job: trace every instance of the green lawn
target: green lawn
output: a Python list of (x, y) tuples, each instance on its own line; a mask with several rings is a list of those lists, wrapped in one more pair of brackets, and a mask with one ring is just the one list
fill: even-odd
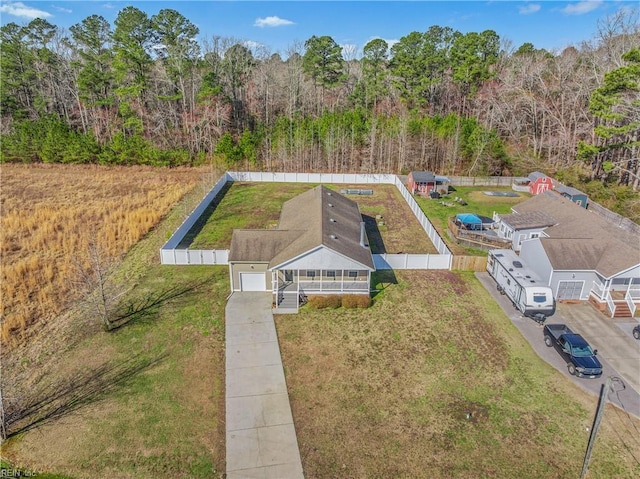
[[(494, 212), (500, 214), (511, 213), (511, 207), (531, 197), (529, 193), (518, 192), (519, 197), (507, 197), (489, 196), (482, 193), (486, 191), (495, 191), (514, 192), (510, 187), (457, 187), (447, 196), (436, 200), (419, 196), (414, 196), (417, 202), (454, 254), (486, 254), (486, 252), (460, 247), (451, 241), (447, 233), (447, 219), (461, 213), (470, 213), (484, 216), (492, 217)], [(462, 206), (455, 198), (463, 199), (468, 205)], [(442, 203), (450, 204), (450, 206), (443, 205)]]
[(229, 249), (233, 229), (256, 229), (273, 227), (277, 225), (282, 204), (289, 199), (309, 189), (314, 185), (291, 183), (256, 183), (234, 182), (225, 193), (210, 206), (182, 243), (188, 244), (190, 249)]
[[(585, 394), (539, 358), (471, 273), (401, 271), (374, 280), (383, 290), (374, 298), (375, 304), (368, 310), (315, 310), (304, 307), (298, 315), (277, 316), (277, 327), (304, 470), (307, 478), (343, 477), (462, 478), (472, 477), (505, 478), (578, 477), (597, 398)], [(618, 434), (629, 444), (634, 444), (633, 433), (613, 411), (607, 412), (608, 430), (601, 432), (591, 465), (590, 478), (638, 477), (640, 467), (622, 446)]]
[[(285, 183), (256, 183), (234, 182), (225, 192), (220, 194), (184, 239), (181, 246), (193, 249), (229, 249), (233, 229), (250, 229), (273, 228), (277, 226), (282, 206), (285, 201), (316, 186), (311, 184)], [(349, 198), (357, 202), (366, 224), (368, 235), (373, 253), (395, 252), (430, 253), (438, 253), (397, 190), (393, 185), (374, 185), (372, 196), (350, 196)], [(350, 185), (325, 185), (336, 191), (350, 187)], [(383, 218), (382, 222), (375, 220), (379, 215)]]

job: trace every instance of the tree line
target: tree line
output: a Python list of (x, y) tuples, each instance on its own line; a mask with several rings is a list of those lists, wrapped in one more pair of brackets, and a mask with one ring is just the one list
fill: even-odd
[(637, 10), (623, 10), (603, 20), (593, 40), (558, 52), (541, 51), (528, 42), (516, 48), (493, 31), (461, 33), (449, 27), (431, 26), (424, 32), (411, 32), (392, 45), (376, 38), (365, 45), (359, 58), (341, 48), (330, 36), (314, 36), (280, 54), (231, 38), (216, 37), (198, 40), (198, 28), (176, 10), (164, 9), (152, 16), (130, 5), (119, 12), (113, 24), (94, 14), (65, 31), (40, 18), (22, 26), (11, 22), (0, 29), (0, 105), (2, 120), (2, 161), (175, 165), (219, 162), (220, 166), (307, 171), (405, 171), (416, 168), (451, 174), (491, 175), (522, 174), (537, 168), (565, 178), (569, 182), (595, 180), (638, 188), (640, 179), (639, 146), (640, 30)]

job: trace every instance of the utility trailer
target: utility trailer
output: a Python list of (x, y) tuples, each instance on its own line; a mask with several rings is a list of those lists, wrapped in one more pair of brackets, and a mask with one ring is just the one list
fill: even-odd
[(498, 291), (502, 294), (507, 295), (514, 305), (524, 316), (529, 317), (542, 324), (547, 318), (555, 313), (556, 306), (551, 288), (544, 284), (540, 278), (521, 261), (519, 257), (513, 250), (507, 249), (489, 250), (487, 265), (487, 270), (496, 282)]

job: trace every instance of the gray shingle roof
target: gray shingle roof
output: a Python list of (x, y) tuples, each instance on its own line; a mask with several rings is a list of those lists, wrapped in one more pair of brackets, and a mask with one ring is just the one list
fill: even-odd
[(297, 239), (304, 232), (300, 231), (260, 230), (233, 230), (229, 256), (229, 261), (236, 262), (268, 262), (277, 254)]
[(528, 175), (529, 180), (533, 182), (534, 181), (540, 178), (547, 177), (544, 173), (536, 171), (537, 172), (533, 172)]
[(531, 212), (500, 215), (501, 221), (516, 230), (540, 228), (548, 227), (556, 224), (557, 222), (553, 216), (541, 211), (533, 211)]
[(544, 230), (549, 237), (541, 239), (541, 243), (545, 249), (554, 268), (561, 270), (595, 270), (607, 278), (627, 269), (640, 264), (640, 240), (636, 235), (620, 228), (609, 222), (604, 218), (572, 202), (558, 193), (550, 191), (544, 194), (535, 196), (512, 208), (519, 213), (538, 211), (551, 215), (557, 220), (557, 224)]
[(238, 230), (233, 232), (229, 261), (269, 261), (269, 268), (276, 267), (294, 258), (322, 245), (371, 269), (375, 269), (370, 249), (360, 245), (361, 223), (363, 221), (357, 203), (321, 185), (305, 192), (284, 203), (277, 230)]
[(559, 185), (553, 189), (556, 189), (554, 190), (562, 194), (566, 194), (571, 196), (582, 195), (586, 196), (586, 193), (583, 192), (573, 187), (568, 186), (564, 185)]
[(423, 171), (412, 171), (411, 174), (414, 182), (419, 183), (435, 183), (436, 179), (435, 175), (431, 172)]

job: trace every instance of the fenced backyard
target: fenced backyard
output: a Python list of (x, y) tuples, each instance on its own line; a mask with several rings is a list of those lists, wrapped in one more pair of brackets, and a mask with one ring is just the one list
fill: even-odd
[(229, 249), (190, 249), (185, 246), (184, 239), (216, 198), (230, 182), (258, 182), (328, 184), (363, 185), (382, 184), (393, 185), (398, 190), (425, 233), (433, 244), (438, 254), (383, 253), (373, 255), (377, 269), (451, 269), (452, 253), (402, 182), (396, 175), (376, 174), (334, 174), (251, 172), (226, 172), (160, 250), (161, 264), (192, 265), (206, 264), (215, 265), (228, 265)]

